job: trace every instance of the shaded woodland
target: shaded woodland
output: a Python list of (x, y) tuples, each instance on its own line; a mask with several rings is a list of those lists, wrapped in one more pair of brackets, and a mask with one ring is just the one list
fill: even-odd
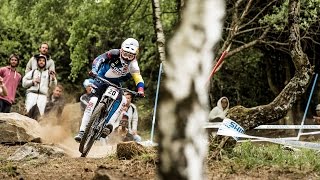
[[(32, 0), (0, 0), (0, 50), (1, 66), (5, 65), (9, 55), (14, 52), (18, 53), (22, 58), (19, 71), (23, 72), (28, 59), (37, 52), (38, 47), (41, 42), (48, 42), (50, 46), (50, 53), (56, 64), (59, 81), (65, 85), (69, 91), (75, 87), (79, 88), (86, 77), (92, 60), (96, 56), (111, 48), (118, 48), (122, 40), (130, 36), (137, 38), (141, 43), (139, 62), (147, 87), (147, 92), (152, 102), (155, 93), (158, 70), (161, 61), (158, 54), (151, 2), (146, 0), (119, 1), (107, 0), (91, 0), (87, 1), (75, 0), (66, 1), (48, 0), (44, 1)], [(240, 105), (251, 107), (271, 102), (281, 91), (294, 75), (295, 69), (290, 57), (289, 46), (289, 31), (287, 21), (288, 1), (271, 1), (233, 0), (227, 2), (223, 37), (214, 50), (217, 54), (216, 59), (207, 59), (214, 64), (221, 53), (231, 44), (231, 48), (222, 66), (214, 76), (210, 84), (209, 97), (210, 102), (209, 108), (213, 107), (218, 99), (222, 96), (227, 96), (230, 100), (231, 106)], [(316, 73), (319, 68), (319, 23), (319, 1), (310, 1), (302, 0), (301, 5), (301, 15), (299, 21), (299, 25), (301, 29), (301, 45), (303, 50), (307, 54), (311, 64), (317, 66)], [(176, 1), (161, 1), (161, 21), (165, 39), (170, 39), (180, 21), (180, 16), (184, 1), (178, 0)], [(296, 114), (295, 120), (299, 120), (304, 110), (310, 89), (306, 92), (293, 107)], [(310, 106), (314, 107), (319, 101), (318, 85)], [(20, 90), (20, 96), (24, 96), (23, 90)], [(312, 108), (309, 113), (313, 113)]]
[[(10, 53), (18, 53), (22, 58), (19, 69), (22, 73), (29, 58), (36, 53), (41, 42), (48, 42), (50, 46), (50, 54), (55, 61), (59, 82), (66, 87), (67, 92), (81, 88), (81, 84), (87, 76), (92, 60), (98, 55), (112, 48), (118, 48), (123, 40), (128, 37), (135, 37), (140, 43), (139, 65), (146, 84), (148, 107), (153, 105), (160, 63), (164, 63), (164, 84), (160, 96), (160, 132), (160, 163), (160, 174), (162, 178), (169, 177), (185, 178), (196, 177), (202, 179), (201, 166), (194, 175), (181, 173), (193, 161), (186, 156), (174, 156), (190, 149), (199, 160), (195, 164), (201, 164), (206, 152), (204, 145), (197, 144), (195, 138), (188, 135), (188, 130), (195, 135), (203, 133), (198, 122), (193, 126), (191, 120), (196, 117), (203, 121), (208, 110), (212, 108), (221, 96), (227, 96), (232, 107), (227, 116), (238, 122), (247, 130), (251, 129), (261, 124), (277, 122), (286, 116), (290, 117), (291, 123), (299, 124), (308, 99), (314, 74), (319, 73), (320, 23), (319, 19), (320, 7), (320, 0), (278, 0), (265, 1), (243, 0), (217, 1), (216, 4), (209, 1), (159, 1), (135, 0), (127, 1), (105, 0), (43, 0), (0, 0), (0, 65), (5, 66)], [(214, 40), (209, 32), (220, 34), (219, 26), (213, 27), (206, 17), (210, 17), (210, 6), (215, 7), (225, 7), (220, 40)], [(229, 50), (222, 65), (209, 82), (209, 88), (201, 81), (207, 78), (209, 70), (217, 61), (222, 53)], [(314, 108), (320, 101), (319, 83), (318, 82), (308, 112), (309, 117), (314, 113)], [(166, 122), (171, 123), (174, 128), (180, 127), (176, 133), (166, 133)], [(228, 138), (217, 137), (218, 148), (223, 148)], [(20, 88), (18, 95), (19, 100), (24, 100), (24, 89)], [(181, 163), (177, 169), (165, 169), (176, 162)], [(198, 19), (190, 18), (200, 11)], [(133, 83), (126, 83), (127, 87), (134, 88)], [(220, 152), (213, 150), (213, 157)], [(184, 74), (189, 76), (185, 79), (181, 78)], [(74, 96), (81, 92), (73, 92)], [(186, 149), (186, 141), (190, 148)]]

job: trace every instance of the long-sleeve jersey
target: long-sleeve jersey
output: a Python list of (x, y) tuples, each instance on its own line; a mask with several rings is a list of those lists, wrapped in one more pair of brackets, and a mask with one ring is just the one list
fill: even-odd
[(0, 96), (0, 99), (2, 99), (6, 101), (11, 104), (13, 103), (15, 99), (16, 93), (17, 88), (21, 80), (21, 74), (16, 71), (16, 70), (9, 66), (5, 66), (7, 67), (1, 67), (0, 70), (0, 75), (3, 79), (3, 83), (7, 90), (7, 96)]
[(134, 79), (137, 89), (140, 88), (144, 88), (144, 82), (142, 77), (140, 73), (140, 69), (138, 65), (138, 63), (136, 59), (127, 62), (121, 59), (120, 56), (120, 49), (112, 49), (107, 52), (100, 55), (93, 61), (92, 68), (92, 72), (96, 73), (98, 76), (108, 80), (115, 84), (120, 85), (120, 83), (129, 79), (132, 77)]

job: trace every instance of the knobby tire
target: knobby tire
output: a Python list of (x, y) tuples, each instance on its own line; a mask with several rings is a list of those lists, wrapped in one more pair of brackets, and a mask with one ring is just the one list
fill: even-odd
[[(104, 103), (99, 103), (97, 107), (95, 109), (85, 130), (85, 131), (80, 143), (79, 150), (82, 154), (81, 153), (81, 157), (86, 157), (94, 143), (97, 137), (96, 137), (99, 132), (99, 131), (95, 132), (91, 132), (93, 131), (93, 129), (92, 125), (96, 123), (94, 122), (104, 120), (104, 117), (101, 117), (101, 113), (105, 110), (103, 109), (107, 107), (106, 106)], [(99, 124), (99, 122), (98, 122), (95, 124)], [(90, 135), (92, 136), (89, 136)]]

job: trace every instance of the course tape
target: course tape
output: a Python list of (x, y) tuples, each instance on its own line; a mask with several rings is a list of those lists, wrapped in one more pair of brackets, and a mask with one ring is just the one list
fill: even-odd
[[(301, 129), (299, 128), (304, 129), (320, 129), (320, 125), (261, 125), (253, 129)], [(209, 122), (211, 123), (206, 123), (204, 126), (204, 128), (218, 128), (220, 127), (222, 123), (220, 122)]]
[(320, 131), (313, 131), (315, 132), (310, 132), (300, 133), (300, 135), (313, 135), (320, 134)]
[(234, 138), (234, 139), (238, 141), (239, 138), (244, 138), (261, 140), (274, 143), (281, 144), (283, 145), (296, 147), (305, 148), (317, 150), (320, 150), (320, 144), (318, 143), (309, 142), (293, 140), (281, 138), (270, 138), (262, 137), (247, 135), (243, 133), (244, 131), (241, 132), (241, 128), (243, 129), (242, 127), (235, 122), (230, 119), (224, 119), (221, 126), (219, 128), (217, 134), (219, 135), (230, 136)]

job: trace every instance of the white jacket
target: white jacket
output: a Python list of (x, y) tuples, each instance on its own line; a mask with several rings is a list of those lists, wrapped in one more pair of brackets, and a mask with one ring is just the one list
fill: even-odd
[[(32, 70), (35, 69), (39, 68), (38, 67), (36, 58), (33, 56), (34, 57), (30, 58), (27, 64), (25, 71), (26, 74)], [(49, 57), (46, 62), (46, 69), (50, 69), (48, 70), (53, 71), (55, 72), (55, 64), (53, 60)]]
[[(46, 69), (42, 71), (37, 69), (29, 71), (23, 78), (22, 81), (22, 85), (24, 88), (28, 88), (26, 93), (31, 92), (39, 94), (48, 95), (48, 91), (50, 87), (53, 87), (57, 85), (57, 81), (56, 78), (53, 80), (51, 80), (49, 75), (49, 71), (50, 70)], [(33, 84), (32, 80), (36, 78), (36, 77), (40, 77), (40, 83), (39, 83), (35, 85)]]
[[(217, 105), (217, 106), (212, 109), (209, 114), (209, 120), (212, 120), (218, 117), (222, 119), (224, 119), (228, 110), (229, 110), (229, 101), (227, 97), (222, 97), (218, 100)], [(221, 103), (222, 99), (226, 99), (228, 102), (228, 104), (226, 108), (224, 109), (223, 110), (222, 105)]]
[(132, 103), (131, 103), (127, 111), (129, 117), (128, 118), (128, 124), (129, 124), (128, 126), (129, 132), (136, 131), (137, 131), (138, 121), (138, 116), (137, 107)]

